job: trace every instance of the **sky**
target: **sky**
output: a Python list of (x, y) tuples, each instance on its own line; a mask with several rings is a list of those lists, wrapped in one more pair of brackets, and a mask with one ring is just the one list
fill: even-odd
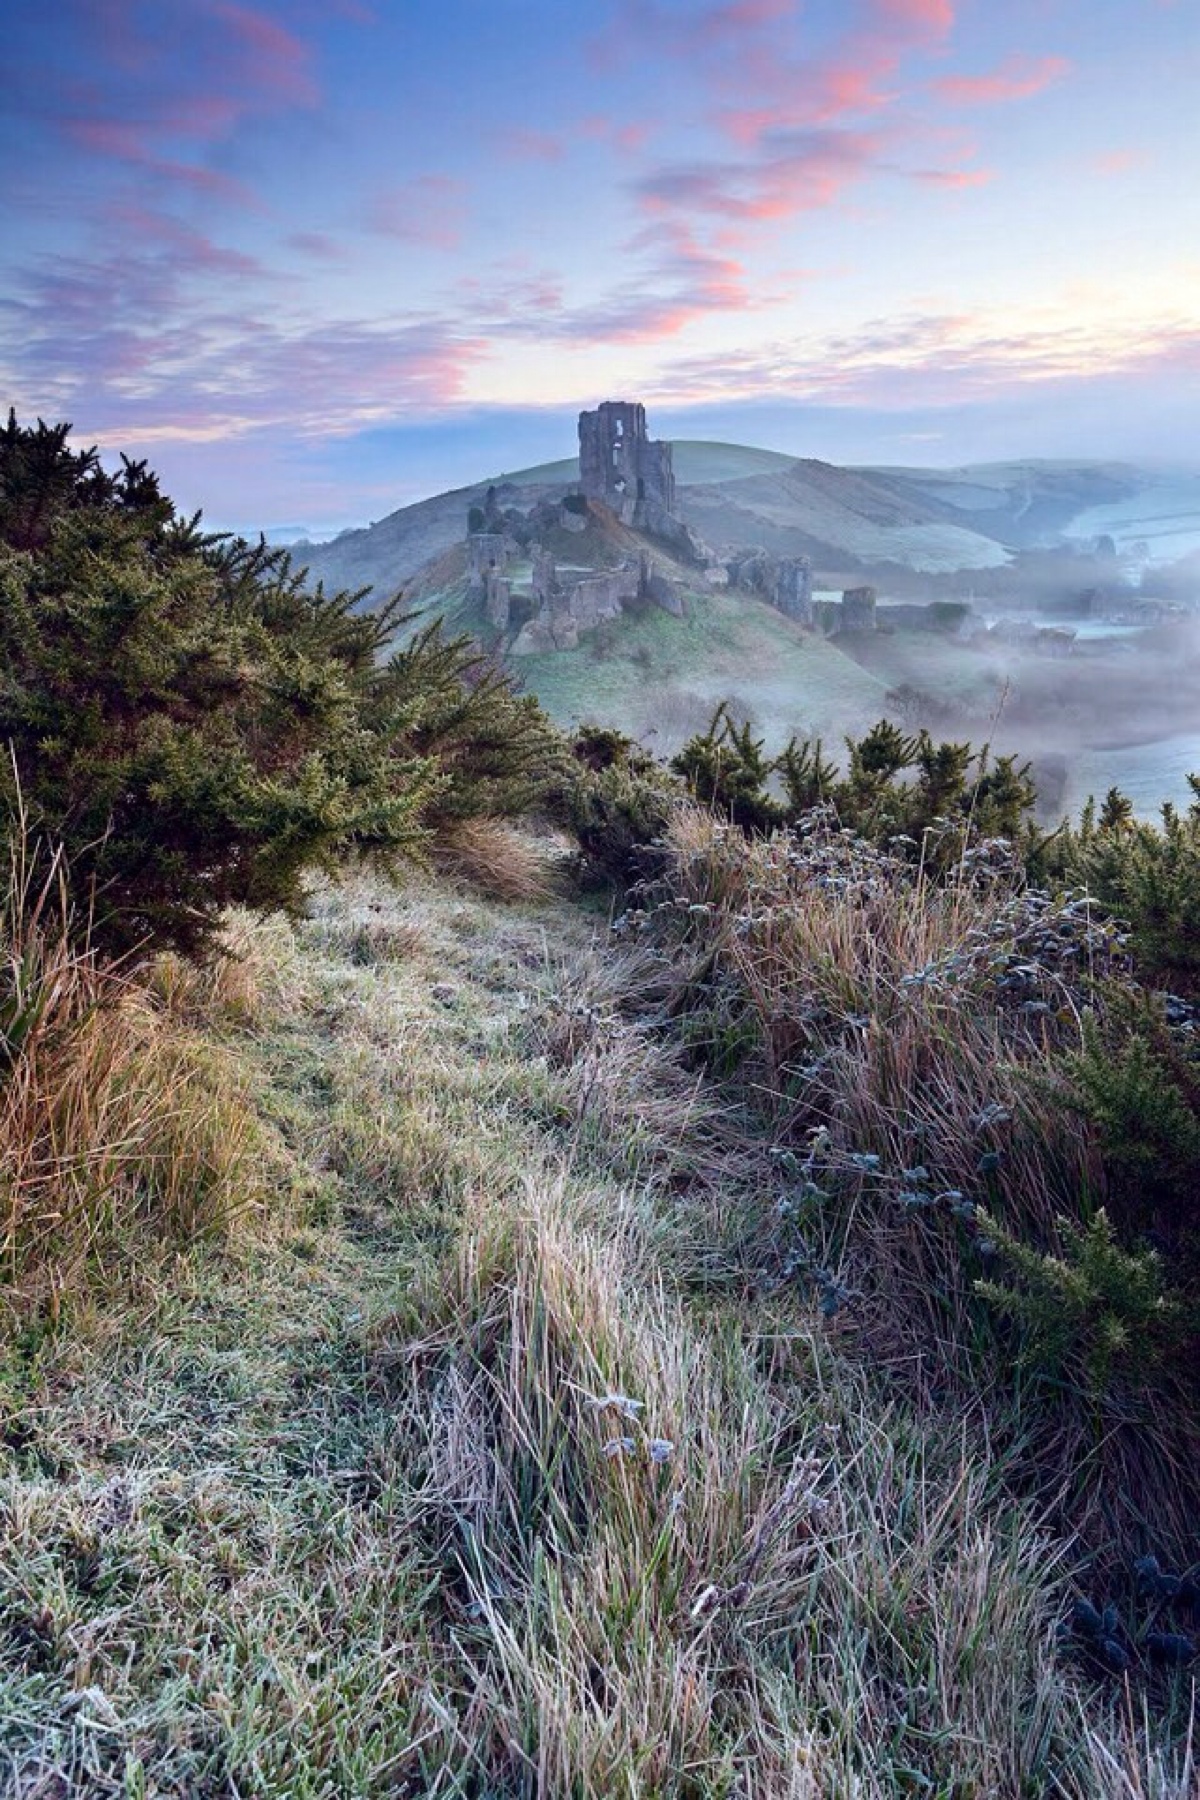
[(0, 396), (23, 416), (72, 420), (80, 440), (151, 459), (178, 504), (227, 529), (303, 526), (317, 535), (376, 518), (423, 495), (575, 451), (575, 413), (606, 398), (644, 400), (655, 436), (723, 438), (846, 463), (949, 464), (1024, 456), (1200, 463), (1200, 4), (1192, 0), (318, 0), (56, 0), (12, 9), (0, 45), (6, 103), (0, 116)]

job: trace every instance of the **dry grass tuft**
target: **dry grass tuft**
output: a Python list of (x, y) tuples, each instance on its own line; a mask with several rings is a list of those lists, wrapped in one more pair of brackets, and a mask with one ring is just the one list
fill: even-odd
[(439, 872), (490, 899), (510, 903), (535, 903), (548, 899), (558, 888), (556, 859), (551, 843), (497, 819), (478, 818), (458, 821), (441, 834), (433, 851), (433, 860)]
[[(181, 1242), (222, 1230), (257, 1201), (259, 1131), (235, 1064), (219, 1044), (182, 1023), (178, 1008), (164, 1007), (150, 983), (98, 963), (73, 931), (68, 887), (60, 858), (41, 856), (18, 836), (0, 906), (0, 1256), (8, 1304), (20, 1313), (41, 1296), (55, 1313), (64, 1290), (144, 1246)], [(213, 1007), (221, 978), (211, 972), (206, 1006)], [(237, 1009), (248, 1003), (239, 975)]]
[[(668, 943), (677, 974), (666, 1005), (699, 1055), (719, 1072), (733, 1071), (768, 1118), (778, 1143), (817, 1148), (812, 1171), (859, 1195), (857, 1228), (882, 1287), (902, 1309), (921, 1305), (939, 1281), (949, 1231), (935, 1207), (903, 1203), (913, 1189), (985, 1198), (1009, 1220), (1051, 1243), (1065, 1193), (1095, 1185), (1096, 1169), (1083, 1122), (1058, 1103), (1054, 1057), (1079, 1043), (1088, 972), (1108, 954), (1106, 937), (1085, 912), (1025, 895), (1005, 872), (964, 870), (962, 880), (938, 885), (842, 832), (751, 841), (705, 814), (688, 809), (672, 825), (666, 897), (646, 921), (649, 938)], [(981, 1186), (980, 1161), (992, 1172)]]
[(152, 998), (177, 1022), (200, 1027), (253, 1029), (266, 1011), (293, 1003), (303, 983), (292, 928), (280, 914), (263, 919), (235, 909), (226, 920), (213, 955), (196, 964), (173, 952), (164, 953), (138, 975)]

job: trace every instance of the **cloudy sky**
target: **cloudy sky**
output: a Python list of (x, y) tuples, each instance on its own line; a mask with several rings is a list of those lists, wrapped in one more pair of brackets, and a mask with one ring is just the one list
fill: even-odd
[(457, 0), (52, 0), (15, 9), (5, 24), (0, 344), (4, 397), (23, 413), (71, 419), (86, 440), (150, 456), (177, 498), (222, 525), (338, 528), (446, 486), (573, 451), (575, 410), (611, 396), (646, 400), (657, 435), (731, 438), (843, 461), (951, 463), (1018, 454), (1200, 460), (1200, 5), (1192, 0)]

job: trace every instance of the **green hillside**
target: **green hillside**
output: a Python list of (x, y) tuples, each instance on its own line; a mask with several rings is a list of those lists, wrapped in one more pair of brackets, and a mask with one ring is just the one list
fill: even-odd
[(718, 591), (692, 599), (689, 618), (679, 619), (657, 610), (622, 618), (618, 631), (587, 640), (576, 650), (514, 660), (519, 675), (557, 721), (565, 724), (597, 718), (646, 739), (662, 752), (673, 750), (703, 724), (720, 701), (729, 699), (774, 743), (797, 731), (839, 738), (842, 732), (862, 729), (880, 715), (886, 684), (830, 643), (806, 632), (758, 600)]

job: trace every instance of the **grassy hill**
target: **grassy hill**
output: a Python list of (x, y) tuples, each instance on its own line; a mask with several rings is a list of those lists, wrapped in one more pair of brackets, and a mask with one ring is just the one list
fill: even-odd
[(765, 603), (717, 591), (694, 600), (686, 620), (654, 610), (622, 619), (619, 631), (585, 640), (577, 650), (517, 659), (513, 662), (523, 681), (562, 725), (593, 719), (613, 724), (651, 744), (659, 754), (671, 753), (706, 723), (719, 701), (728, 700), (775, 744), (797, 730), (839, 739), (842, 732), (862, 730), (882, 714), (886, 685), (831, 644), (805, 632)]
[[(845, 468), (748, 446), (680, 439), (673, 446), (682, 515), (718, 551), (757, 545), (785, 554), (809, 554), (830, 578), (859, 574), (860, 579), (904, 569), (928, 573), (989, 570), (1005, 565), (1013, 551), (1113, 536), (1120, 551), (1146, 542), (1152, 559), (1175, 560), (1200, 544), (1200, 476), (1186, 471), (1158, 471), (1117, 464), (1028, 461), (947, 469)], [(522, 507), (564, 494), (578, 482), (577, 462), (572, 458), (497, 475), (401, 509), (368, 528), (343, 534), (330, 544), (302, 546), (297, 553), (328, 585), (395, 591), (464, 536), (468, 508), (481, 503), (490, 484), (511, 489), (511, 503)]]

